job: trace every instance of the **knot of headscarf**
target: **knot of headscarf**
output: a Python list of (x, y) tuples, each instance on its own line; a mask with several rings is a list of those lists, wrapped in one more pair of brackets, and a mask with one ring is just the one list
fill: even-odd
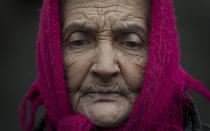
[(57, 130), (60, 131), (96, 131), (96, 129), (94, 125), (92, 124), (88, 118), (84, 116), (79, 114), (74, 114), (76, 115), (70, 115), (64, 116), (58, 124)]

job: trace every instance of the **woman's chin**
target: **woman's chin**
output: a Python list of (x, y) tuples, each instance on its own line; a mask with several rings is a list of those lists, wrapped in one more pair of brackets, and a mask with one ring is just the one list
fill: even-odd
[(120, 101), (105, 101), (91, 102), (83, 101), (85, 102), (84, 104), (81, 100), (82, 103), (79, 104), (81, 110), (78, 110), (78, 112), (88, 117), (90, 121), (94, 124), (99, 127), (106, 128), (111, 128), (118, 127), (124, 122), (127, 120), (132, 108), (132, 105), (125, 99), (118, 100)]

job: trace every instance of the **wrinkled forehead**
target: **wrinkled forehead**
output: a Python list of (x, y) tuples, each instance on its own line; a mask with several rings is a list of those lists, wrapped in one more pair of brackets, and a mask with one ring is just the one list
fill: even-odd
[(94, 6), (100, 8), (100, 7), (104, 7), (119, 6), (120, 5), (137, 7), (147, 8), (145, 6), (146, 4), (150, 4), (150, 0), (60, 0), (62, 4), (68, 4), (66, 3), (73, 5), (75, 6), (73, 7), (89, 7), (93, 6), (94, 8)]
[(100, 25), (109, 25), (107, 24), (113, 25), (119, 22), (124, 22), (129, 23), (143, 21), (139, 23), (147, 22), (146, 23), (147, 25), (150, 17), (150, 5), (151, 7), (150, 2), (149, 0), (61, 0), (62, 19), (62, 23), (65, 23), (64, 25), (68, 25), (67, 23), (75, 21), (79, 21), (82, 23), (87, 23), (101, 27)]

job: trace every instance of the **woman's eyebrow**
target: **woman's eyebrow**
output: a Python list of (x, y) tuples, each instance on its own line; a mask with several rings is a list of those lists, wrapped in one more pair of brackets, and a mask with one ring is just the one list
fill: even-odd
[(112, 32), (115, 34), (122, 33), (131, 32), (136, 33), (142, 36), (142, 35), (145, 36), (146, 36), (146, 30), (141, 27), (140, 25), (136, 24), (128, 24), (130, 25), (122, 26), (124, 25), (120, 26), (119, 25), (115, 27), (113, 25), (112, 30)]
[(98, 31), (97, 27), (86, 23), (87, 22), (81, 23), (75, 22), (70, 24), (65, 28), (64, 29), (62, 34), (64, 38), (65, 39), (74, 32), (79, 32), (77, 31), (86, 32), (93, 33), (97, 33)]

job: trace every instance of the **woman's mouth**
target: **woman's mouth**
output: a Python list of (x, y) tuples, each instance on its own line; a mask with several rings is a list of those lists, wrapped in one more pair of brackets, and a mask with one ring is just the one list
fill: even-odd
[(102, 93), (104, 92), (91, 92), (93, 93), (88, 93), (87, 95), (92, 98), (95, 102), (99, 102), (103, 101), (108, 102), (113, 102), (117, 100), (120, 96), (123, 96), (119, 93), (111, 92)]

